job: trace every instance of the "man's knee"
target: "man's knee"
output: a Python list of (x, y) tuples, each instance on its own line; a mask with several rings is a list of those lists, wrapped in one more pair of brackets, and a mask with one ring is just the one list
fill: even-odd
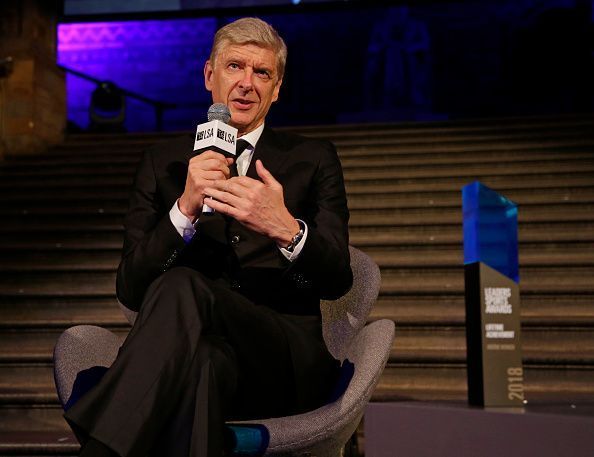
[(206, 314), (204, 308), (210, 308), (214, 298), (211, 290), (201, 273), (187, 267), (174, 267), (161, 275), (154, 281), (147, 290), (140, 312), (139, 319), (146, 319), (152, 314), (164, 315), (168, 317), (181, 317), (185, 319), (191, 319), (197, 312), (203, 319)]
[(174, 287), (178, 287), (182, 288), (186, 287), (190, 284), (196, 283), (202, 286), (206, 286), (203, 275), (196, 270), (189, 267), (182, 266), (178, 266), (170, 269), (161, 274), (154, 282), (153, 284), (165, 284)]

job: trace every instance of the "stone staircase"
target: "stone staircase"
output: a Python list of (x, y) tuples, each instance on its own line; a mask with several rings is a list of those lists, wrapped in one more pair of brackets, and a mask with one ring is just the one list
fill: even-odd
[[(390, 360), (373, 398), (378, 401), (402, 400), (465, 400), (466, 389), (461, 210), (461, 186), (477, 179), (519, 203), (520, 278), (527, 399), (532, 403), (587, 402), (594, 401), (594, 116), (578, 116), (493, 119), (458, 122), (310, 127), (294, 129), (307, 135), (332, 139), (338, 147), (345, 173), (351, 213), (351, 243), (370, 254), (381, 267), (383, 280), (380, 297), (371, 319), (388, 318), (397, 322), (397, 332)], [(116, 303), (114, 286), (122, 239), (121, 226), (133, 173), (143, 148), (169, 135), (73, 135), (62, 145), (42, 155), (8, 160), (0, 165), (0, 455), (75, 455), (78, 447), (61, 415), (52, 378), (52, 349), (58, 334), (71, 325), (96, 324), (124, 334), (129, 328)]]

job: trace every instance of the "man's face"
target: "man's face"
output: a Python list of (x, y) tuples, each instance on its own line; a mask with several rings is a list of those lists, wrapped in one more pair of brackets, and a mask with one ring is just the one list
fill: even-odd
[(258, 127), (263, 123), (272, 103), (277, 100), (282, 80), (278, 77), (275, 54), (272, 50), (251, 44), (242, 45), (226, 44), (215, 58), (215, 62), (207, 61), (204, 70), (206, 88), (212, 93), (213, 103), (224, 103), (229, 107), (231, 114), (230, 124), (237, 128), (240, 135), (246, 134)]

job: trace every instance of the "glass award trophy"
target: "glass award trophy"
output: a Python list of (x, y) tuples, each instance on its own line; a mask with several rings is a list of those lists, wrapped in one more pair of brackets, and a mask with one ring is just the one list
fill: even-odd
[(468, 395), (469, 404), (479, 406), (522, 406), (524, 402), (524, 379), (522, 361), (520, 331), (518, 244), (517, 233), (517, 205), (513, 202), (477, 181), (462, 188), (463, 211), (465, 287)]

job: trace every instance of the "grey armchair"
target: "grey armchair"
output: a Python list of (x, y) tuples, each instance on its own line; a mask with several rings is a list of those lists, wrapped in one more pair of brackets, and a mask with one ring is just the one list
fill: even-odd
[[(343, 362), (342, 385), (338, 386), (335, 397), (331, 402), (315, 410), (303, 414), (248, 422), (238, 422), (228, 424), (237, 437), (236, 453), (245, 455), (338, 457), (342, 455), (344, 447), (360, 422), (365, 406), (378, 382), (383, 369), (388, 359), (394, 336), (394, 323), (390, 320), (381, 320), (365, 325), (370, 311), (378, 296), (380, 284), (380, 272), (377, 266), (369, 256), (350, 246), (351, 261), (354, 277), (354, 282), (351, 291), (336, 301), (323, 301), (321, 305), (324, 339), (332, 355)], [(59, 338), (54, 349), (54, 374), (59, 399), (66, 409), (96, 383), (115, 359), (123, 340), (108, 330), (96, 326), (82, 325), (69, 328)], [(128, 319), (132, 324), (137, 314), (125, 309)]]

